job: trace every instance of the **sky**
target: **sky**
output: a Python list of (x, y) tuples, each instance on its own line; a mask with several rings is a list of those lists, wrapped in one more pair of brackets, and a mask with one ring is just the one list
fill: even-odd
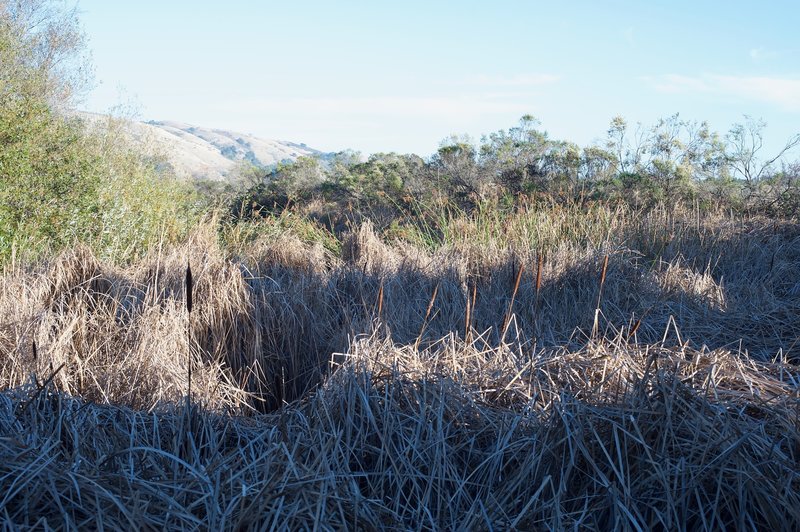
[(485, 134), (515, 126), (523, 114), (533, 114), (552, 138), (574, 141), (583, 146), (603, 140), (611, 118), (620, 114), (631, 124), (653, 125), (658, 118), (680, 113), (681, 119), (706, 121), (721, 134), (748, 115), (766, 121), (766, 149), (778, 150), (800, 127), (800, 1), (571, 1), (567, 2), (505, 1), (338, 1), (78, 0), (79, 15), (87, 35), (95, 71), (95, 86), (83, 104), (88, 111), (105, 112), (121, 105), (143, 120), (171, 120), (308, 144), (323, 151), (398, 152), (430, 156), (447, 136), (467, 134), (477, 142)]

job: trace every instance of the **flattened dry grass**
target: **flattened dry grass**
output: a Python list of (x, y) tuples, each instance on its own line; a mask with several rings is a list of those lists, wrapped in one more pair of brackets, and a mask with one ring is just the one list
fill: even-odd
[[(81, 246), (33, 269), (8, 268), (0, 280), (0, 508), (0, 520), (10, 527), (224, 529), (262, 528), (467, 529), (795, 529), (800, 527), (800, 371), (794, 363), (800, 331), (800, 236), (797, 226), (714, 219), (701, 224), (632, 217), (619, 221), (609, 212), (601, 232), (582, 225), (576, 238), (534, 247), (534, 237), (561, 231), (515, 219), (501, 223), (526, 229), (486, 248), (464, 239), (425, 249), (403, 242), (388, 243), (367, 223), (334, 244), (321, 245), (285, 228), (221, 247), (212, 227), (199, 228), (187, 242), (124, 268), (102, 263)], [(189, 262), (194, 278), (193, 313), (186, 312), (184, 275)], [(462, 231), (498, 232), (492, 220), (475, 227), (465, 220)], [(193, 407), (182, 402), (191, 360)]]
[(321, 528), (412, 529), (671, 529), (793, 529), (800, 525), (800, 506), (798, 370), (779, 364), (750, 362), (729, 352), (590, 344), (580, 351), (552, 350), (523, 353), (504, 348), (481, 349), (450, 338), (421, 352), (372, 338), (357, 342), (316, 392), (274, 414), (238, 418), (205, 411), (194, 412), (192, 445), (184, 445), (185, 410), (163, 410), (153, 413), (86, 403), (80, 399), (28, 386), (0, 395), (2, 519), (23, 527), (39, 524), (80, 528), (101, 524), (113, 530), (135, 527), (232, 529), (274, 527), (284, 529)]

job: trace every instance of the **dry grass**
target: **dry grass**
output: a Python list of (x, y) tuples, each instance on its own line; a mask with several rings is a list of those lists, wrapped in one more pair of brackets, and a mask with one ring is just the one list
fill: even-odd
[(184, 411), (152, 413), (87, 404), (79, 399), (26, 387), (4, 393), (0, 399), (3, 519), (19, 526), (41, 525), (86, 528), (99, 516), (107, 528), (313, 528), (508, 529), (587, 527), (593, 529), (793, 529), (800, 525), (800, 484), (797, 386), (800, 374), (782, 365), (749, 363), (731, 353), (591, 344), (576, 352), (561, 350), (521, 353), (502, 348), (481, 350), (446, 340), (421, 353), (372, 338), (359, 341), (316, 392), (276, 414), (242, 418), (196, 411), (191, 446), (184, 445)]
[[(290, 230), (263, 233), (263, 238), (220, 245), (211, 227), (200, 228), (186, 243), (124, 268), (101, 263), (81, 247), (33, 269), (9, 268), (0, 280), (0, 517), (10, 527), (202, 528), (531, 529), (739, 529), (800, 527), (800, 402), (800, 372), (794, 364), (800, 331), (800, 231), (795, 225), (721, 219), (677, 221), (612, 212), (594, 217), (610, 222), (593, 233), (582, 225), (566, 236), (562, 212), (526, 226), (525, 214), (501, 222), (511, 232), (488, 248), (466, 238), (425, 249), (401, 242), (387, 243), (367, 224), (342, 239), (340, 256)], [(493, 235), (501, 229), (460, 219), (460, 231)], [(192, 315), (186, 311), (185, 272), (190, 263), (194, 286)], [(194, 408), (182, 407), (191, 362)]]

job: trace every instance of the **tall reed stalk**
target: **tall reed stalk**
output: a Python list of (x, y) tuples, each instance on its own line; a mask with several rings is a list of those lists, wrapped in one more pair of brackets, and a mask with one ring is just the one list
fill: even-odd
[(607, 253), (604, 258), (600, 279), (600, 283), (594, 318), (592, 333), (592, 337), (596, 338), (599, 332), (599, 318), (603, 292), (607, 274), (609, 256)]
[(505, 340), (508, 328), (509, 328), (513, 313), (513, 307), (519, 288), (522, 276), (525, 269), (524, 264), (520, 264), (518, 271), (516, 273), (511, 297), (506, 314), (505, 313), (500, 341), (501, 345)]
[(185, 304), (187, 311), (187, 354), (188, 370), (187, 393), (187, 405), (191, 403), (192, 366), (191, 339), (191, 318), (193, 306), (193, 278), (191, 268), (188, 260), (185, 275)]

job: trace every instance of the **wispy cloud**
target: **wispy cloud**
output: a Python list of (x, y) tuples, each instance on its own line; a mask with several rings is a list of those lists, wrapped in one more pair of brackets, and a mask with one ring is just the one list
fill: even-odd
[(419, 97), (393, 96), (371, 97), (321, 97), (241, 100), (223, 105), (226, 111), (245, 111), (255, 113), (287, 115), (307, 115), (312, 114), (329, 116), (398, 116), (402, 117), (415, 116), (455, 118), (474, 117), (490, 114), (514, 112), (521, 113), (528, 112), (531, 106), (529, 101), (504, 98), (499, 95), (468, 95), (459, 97)]
[(781, 55), (781, 52), (776, 50), (772, 50), (762, 47), (759, 47), (750, 49), (748, 54), (751, 60), (755, 62), (759, 62), (765, 60), (775, 58)]
[(642, 78), (660, 92), (671, 93), (704, 92), (711, 92), (713, 89), (705, 79), (700, 77), (694, 77), (671, 74), (654, 77), (648, 77)]
[(561, 79), (558, 75), (543, 73), (545, 74), (526, 74), (511, 76), (493, 76), (481, 75), (465, 79), (462, 84), (485, 87), (528, 87), (552, 84), (557, 82)]
[(794, 78), (761, 77), (757, 76), (735, 76), (713, 75), (689, 76), (671, 74), (662, 76), (643, 78), (658, 91), (666, 93), (704, 93), (762, 102), (776, 105), (787, 111), (800, 112), (800, 79)]

